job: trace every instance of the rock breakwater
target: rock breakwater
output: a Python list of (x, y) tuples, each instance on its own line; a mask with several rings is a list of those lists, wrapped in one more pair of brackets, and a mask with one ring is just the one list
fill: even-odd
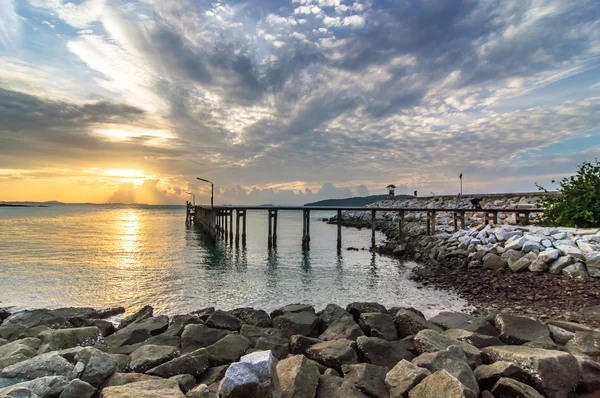
[(462, 313), (441, 313), (429, 319), (413, 308), (386, 308), (377, 303), (355, 302), (344, 308), (332, 303), (318, 313), (311, 305), (292, 304), (269, 313), (251, 308), (222, 311), (208, 308), (184, 315), (154, 317), (152, 307), (146, 307), (126, 319), (116, 328), (105, 317), (124, 310), (98, 311), (88, 308), (67, 308), (56, 310), (33, 310), (16, 313), (2, 312), (3, 323), (0, 327), (0, 397), (7, 397), (201, 397), (450, 397), (581, 397), (600, 388), (600, 331), (575, 323), (549, 319), (543, 320), (507, 313), (493, 313), (478, 317)]

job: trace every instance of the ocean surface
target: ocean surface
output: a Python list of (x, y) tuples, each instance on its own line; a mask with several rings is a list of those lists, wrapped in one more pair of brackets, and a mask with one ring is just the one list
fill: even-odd
[[(367, 250), (349, 251), (348, 247), (369, 248), (371, 230), (343, 229), (343, 248), (339, 253), (336, 248), (336, 226), (323, 223), (321, 218), (333, 215), (325, 212), (311, 212), (311, 242), (309, 251), (301, 247), (302, 213), (279, 211), (277, 249), (269, 249), (267, 243), (267, 211), (249, 211), (247, 223), (247, 247), (236, 248), (223, 242), (212, 245), (198, 228), (185, 224), (185, 206), (54, 205), (46, 208), (18, 208), (0, 207), (0, 307), (29, 308), (54, 308), (68, 306), (86, 306), (99, 307), (122, 306), (132, 311), (150, 303), (155, 309), (155, 313), (178, 314), (213, 306), (222, 309), (250, 306), (270, 310), (289, 303), (309, 303), (320, 309), (330, 302), (344, 306), (353, 301), (375, 301), (388, 306), (412, 306), (430, 315), (445, 310), (460, 310), (466, 308), (466, 303), (452, 294), (415, 284), (406, 278), (415, 264), (371, 253)], [(381, 242), (384, 237), (378, 233), (377, 238)]]

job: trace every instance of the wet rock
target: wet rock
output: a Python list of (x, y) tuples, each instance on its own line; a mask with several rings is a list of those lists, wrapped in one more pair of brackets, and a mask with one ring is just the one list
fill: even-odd
[(244, 323), (250, 325), (261, 327), (268, 328), (272, 326), (272, 321), (268, 313), (263, 310), (258, 310), (251, 308), (239, 308), (231, 311), (231, 314), (238, 318)]
[(460, 329), (449, 329), (445, 331), (444, 330), (443, 335), (459, 341), (470, 344), (479, 349), (490, 346), (503, 345), (502, 341), (497, 337), (478, 333), (464, 330)]
[(83, 346), (104, 345), (104, 338), (100, 330), (96, 327), (84, 327), (82, 328), (73, 328), (69, 329), (49, 330), (41, 333), (37, 336), (41, 341), (40, 353), (55, 351), (78, 346)]
[(128, 366), (130, 370), (134, 372), (143, 373), (150, 369), (173, 359), (178, 354), (178, 350), (174, 347), (154, 345), (144, 345), (133, 352)]
[(378, 303), (372, 302), (353, 302), (347, 306), (346, 311), (350, 313), (353, 317), (357, 323), (361, 313), (373, 313), (371, 312), (387, 313), (386, 308), (382, 305)]
[(500, 378), (491, 390), (495, 398), (543, 398), (543, 396), (533, 388), (528, 385), (515, 380), (510, 378)]
[(589, 275), (585, 265), (579, 262), (570, 265), (566, 267), (562, 270), (562, 274), (572, 279), (577, 280), (585, 280), (589, 278)]
[(483, 355), (487, 361), (491, 362), (504, 361), (513, 363), (527, 373), (532, 381), (532, 386), (547, 395), (565, 395), (569, 392), (574, 391), (580, 378), (579, 367), (575, 358), (570, 354), (564, 352), (519, 346), (502, 346), (500, 347), (487, 347), (482, 350)]
[(273, 336), (268, 337), (262, 337), (258, 339), (255, 349), (260, 350), (270, 350), (277, 359), (282, 359), (289, 354), (289, 340), (284, 338)]
[(163, 345), (170, 346), (178, 348), (180, 347), (181, 340), (178, 336), (166, 335), (164, 333), (157, 336), (154, 336), (149, 338), (143, 342), (143, 345)]
[(299, 312), (286, 312), (283, 314), (274, 318), (273, 323), (274, 327), (280, 329), (284, 337), (289, 338), (293, 335), (298, 334), (311, 337), (317, 337), (319, 328), (319, 319), (313, 312), (307, 311), (301, 311)]
[(423, 379), (431, 374), (429, 370), (417, 366), (405, 360), (401, 360), (386, 374), (385, 383), (389, 390), (390, 398), (403, 398), (407, 396), (410, 390), (422, 381)]
[(496, 270), (503, 269), (507, 267), (507, 262), (501, 259), (501, 257), (496, 254), (491, 253), (487, 253), (483, 258), (483, 267), (489, 269)]
[(335, 370), (340, 371), (343, 364), (353, 364), (359, 362), (356, 347), (356, 342), (345, 339), (338, 339), (340, 340), (328, 341), (316, 344), (305, 351), (305, 356)]
[(59, 376), (68, 377), (72, 376), (75, 367), (65, 359), (54, 352), (52, 353), (42, 354), (15, 364), (4, 368), (0, 373), (0, 377), (11, 378), (22, 378), (30, 380), (47, 376)]
[(222, 365), (236, 361), (252, 346), (250, 340), (243, 336), (234, 334), (231, 334), (226, 336), (222, 339), (206, 348), (209, 361), (213, 366), (217, 366)]
[(334, 304), (328, 304), (322, 311), (318, 313), (321, 322), (320, 327), (320, 333), (324, 332), (333, 322), (344, 317), (351, 317), (352, 315), (344, 309), (338, 305)]
[(186, 393), (192, 389), (196, 386), (196, 381), (195, 377), (190, 374), (181, 374), (170, 377), (169, 380), (173, 380), (177, 382), (180, 388), (183, 393)]
[(440, 312), (440, 313), (428, 321), (444, 329), (460, 329), (468, 331), (491, 336), (498, 336), (498, 332), (486, 319), (462, 313), (454, 312)]
[(554, 325), (548, 324), (549, 329), (551, 337), (556, 344), (560, 345), (564, 345), (576, 335), (574, 333)]
[(458, 341), (432, 330), (424, 330), (415, 335), (415, 346), (419, 354), (435, 352), (444, 350), (451, 346), (455, 346), (465, 353), (468, 365), (473, 368), (481, 364), (481, 351), (472, 345)]
[[(167, 330), (169, 325), (169, 320), (167, 316), (152, 317), (148, 316), (148, 312), (144, 312), (139, 314), (139, 319), (129, 321), (129, 317), (124, 323), (127, 325), (124, 327), (120, 326), (117, 332), (105, 338), (106, 344), (112, 349), (140, 343), (153, 336), (159, 335)], [(135, 313), (133, 317), (135, 319)]]
[(183, 398), (186, 396), (182, 393), (177, 381), (168, 379), (154, 379), (150, 380), (147, 380), (125, 384), (126, 385), (106, 387), (101, 391), (100, 398), (124, 398), (129, 397), (152, 398), (160, 398), (164, 397), (177, 398)]
[(312, 338), (300, 335), (293, 335), (290, 339), (289, 344), (290, 354), (303, 354), (309, 348), (318, 343), (322, 342), (320, 339)]
[(279, 380), (283, 398), (311, 398), (315, 396), (320, 374), (316, 365), (302, 355), (295, 355), (279, 362), (277, 365), (277, 373)]
[(423, 354), (412, 360), (412, 363), (417, 366), (428, 369), (432, 373), (443, 369), (447, 371), (467, 387), (478, 394), (479, 388), (474, 374), (468, 364), (464, 352), (455, 346), (451, 346), (444, 350)]
[(439, 327), (429, 322), (419, 315), (411, 311), (403, 309), (405, 310), (399, 310), (394, 317), (394, 322), (400, 338), (403, 338), (410, 335), (414, 335), (423, 330), (429, 329), (440, 332), (443, 330)]
[(197, 316), (202, 322), (206, 322), (209, 317), (215, 312), (215, 308), (213, 307), (208, 307), (203, 309), (192, 312), (191, 315)]
[(344, 384), (351, 384), (361, 392), (370, 397), (385, 398), (389, 396), (385, 380), (388, 369), (383, 367), (371, 364), (360, 363), (351, 365), (345, 364), (342, 367), (342, 371), (344, 375)]
[(241, 358), (241, 362), (237, 362), (230, 365), (226, 372), (225, 377), (221, 380), (218, 390), (218, 396), (223, 398), (234, 397), (257, 397), (273, 398), (281, 396), (281, 392), (279, 380), (277, 374), (277, 361), (268, 350), (247, 355)]
[(367, 363), (385, 367), (391, 370), (400, 360), (411, 360), (415, 357), (411, 352), (405, 349), (403, 344), (400, 341), (392, 342), (379, 338), (362, 336), (357, 339), (357, 347), (360, 357)]
[(415, 387), (409, 392), (409, 398), (429, 398), (433, 397), (456, 398), (476, 398), (477, 394), (463, 385), (461, 382), (445, 370), (440, 370), (425, 378)]
[(88, 383), (79, 379), (74, 379), (61, 391), (59, 398), (91, 398), (95, 396), (97, 392), (96, 388)]
[(389, 341), (399, 340), (398, 334), (392, 317), (386, 313), (360, 313), (358, 324), (365, 334), (374, 337), (379, 337)]
[(10, 397), (19, 398), (23, 397), (42, 398), (47, 398), (58, 397), (64, 389), (68, 382), (65, 377), (57, 376), (45, 376), (32, 380), (23, 382), (6, 387), (0, 389), (0, 397)]
[(481, 389), (484, 390), (491, 390), (498, 380), (505, 377), (524, 382), (529, 381), (529, 375), (523, 371), (520, 367), (511, 362), (500, 361), (487, 365), (480, 365), (475, 369), (474, 374)]
[(587, 392), (591, 393), (600, 389), (600, 364), (589, 357), (585, 356), (577, 355), (573, 355), (576, 359), (579, 366), (580, 373), (580, 377), (579, 382), (577, 386), (577, 391), (583, 392)]
[(123, 319), (119, 325), (118, 329), (120, 330), (135, 322), (137, 322), (149, 318), (153, 316), (153, 307), (146, 305), (139, 310), (133, 314)]
[(574, 336), (566, 345), (566, 349), (570, 352), (576, 354), (585, 355), (593, 358), (600, 361), (600, 332), (596, 331), (585, 331), (583, 332), (575, 332)]
[(529, 342), (536, 342), (549, 343), (553, 344), (548, 327), (540, 322), (532, 318), (508, 314), (498, 314), (495, 318), (496, 327), (499, 331), (501, 340), (508, 344), (523, 344)]
[(1, 325), (4, 326), (20, 326), (29, 329), (38, 326), (46, 326), (53, 329), (64, 328), (68, 328), (73, 326), (64, 317), (55, 315), (52, 311), (45, 309), (37, 309), (33, 310), (26, 310), (14, 313), (4, 320)]
[(342, 339), (355, 340), (359, 337), (364, 335), (364, 333), (360, 326), (356, 323), (352, 317), (343, 317), (333, 322), (319, 337), (320, 340), (327, 341)]
[(224, 329), (232, 331), (239, 331), (242, 325), (242, 321), (232, 315), (220, 310), (216, 310), (207, 320), (206, 325), (212, 328)]
[(181, 374), (190, 374), (195, 377), (202, 375), (209, 367), (209, 363), (208, 356), (205, 349), (200, 349), (190, 353), (168, 361), (150, 369), (146, 373), (150, 375), (166, 378)]
[(115, 372), (117, 365), (117, 361), (109, 355), (93, 347), (85, 347), (77, 352), (75, 359), (77, 365), (81, 363), (84, 365), (84, 369), (79, 378), (84, 381), (90, 384), (96, 388), (100, 388), (107, 379)]
[(282, 332), (278, 329), (274, 328), (265, 328), (251, 325), (247, 325), (243, 324), (240, 330), (240, 334), (249, 339), (254, 346), (256, 344), (259, 338), (264, 337), (278, 337), (282, 338), (283, 336)]
[(292, 313), (307, 312), (315, 314), (314, 306), (306, 304), (290, 304), (275, 310), (271, 312), (270, 316), (273, 319), (286, 313)]
[(37, 353), (37, 349), (40, 344), (40, 340), (36, 338), (27, 338), (14, 341), (0, 346), (0, 370), (6, 367), (26, 360), (34, 357)]
[(229, 365), (222, 365), (220, 366), (212, 367), (205, 371), (198, 379), (199, 383), (202, 384), (211, 385), (215, 383), (220, 382), (223, 378)]
[(185, 353), (194, 351), (200, 348), (205, 348), (215, 343), (231, 333), (226, 330), (210, 328), (204, 325), (198, 324), (190, 324), (185, 327), (181, 337), (181, 351)]
[(550, 263), (549, 266), (550, 264), (549, 272), (553, 274), (557, 274), (561, 273), (563, 269), (572, 264), (574, 261), (573, 257), (569, 256), (561, 256), (556, 260)]

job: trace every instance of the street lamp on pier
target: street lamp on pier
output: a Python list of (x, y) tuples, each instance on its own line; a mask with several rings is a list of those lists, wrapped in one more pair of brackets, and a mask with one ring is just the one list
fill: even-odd
[(214, 185), (211, 181), (198, 177), (197, 176), (197, 180), (203, 181), (211, 184), (211, 208), (213, 207), (214, 199)]

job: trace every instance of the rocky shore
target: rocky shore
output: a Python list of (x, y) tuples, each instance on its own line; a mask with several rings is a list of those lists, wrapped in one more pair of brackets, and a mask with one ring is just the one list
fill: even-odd
[(0, 397), (116, 398), (199, 397), (449, 397), (582, 397), (600, 389), (600, 332), (578, 323), (549, 319), (540, 320), (508, 313), (494, 313), (478, 316), (456, 313), (441, 313), (429, 320), (413, 308), (386, 308), (376, 303), (356, 302), (344, 308), (332, 303), (318, 313), (311, 305), (298, 304), (285, 306), (270, 313), (250, 308), (223, 311), (207, 308), (186, 315), (154, 316), (151, 306), (123, 319), (117, 327), (107, 319), (124, 312), (123, 308), (104, 310), (85, 308), (42, 309), (18, 312), (0, 311)]

